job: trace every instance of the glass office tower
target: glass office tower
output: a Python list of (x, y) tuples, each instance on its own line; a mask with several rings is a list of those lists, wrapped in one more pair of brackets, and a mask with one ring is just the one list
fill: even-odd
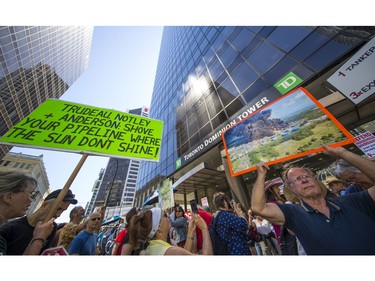
[(330, 27), (268, 26), (182, 26), (164, 28), (163, 36), (149, 117), (164, 121), (161, 155), (159, 163), (142, 162), (139, 180), (136, 205), (141, 206), (148, 195), (160, 186), (160, 181), (166, 178), (171, 178), (175, 189), (175, 202), (186, 205), (187, 200), (193, 198), (199, 200), (207, 196), (211, 207), (211, 197), (214, 191), (224, 191), (247, 205), (249, 200), (249, 186), (247, 182), (256, 176), (250, 173), (234, 178), (229, 173), (221, 138), (221, 133), (234, 122), (245, 118), (255, 109), (280, 97), (282, 93), (278, 87), (281, 78), (291, 73), (300, 81), (293, 88), (303, 85), (318, 101), (335, 93), (335, 100), (324, 104), (326, 108), (349, 129), (353, 129), (365, 120), (374, 118), (374, 97), (370, 98), (367, 102), (355, 105), (338, 93), (326, 80), (345, 60), (373, 37), (375, 33), (375, 27)]
[[(88, 67), (93, 31), (93, 27), (57, 26), (2, 26), (0, 30), (0, 135), (5, 134), (12, 126), (25, 117), (47, 99), (61, 97), (65, 92), (80, 76)], [(0, 159), (10, 150), (9, 146), (0, 145)]]
[[(110, 217), (114, 215), (123, 215), (123, 213), (133, 207), (135, 198), (136, 188), (136, 184), (138, 177), (140, 166), (140, 160), (132, 159), (124, 159), (111, 157), (109, 160), (96, 195), (95, 201), (92, 208), (107, 205), (106, 213), (106, 217)], [(129, 110), (130, 114), (140, 115), (148, 118), (149, 110), (147, 107), (140, 108)]]

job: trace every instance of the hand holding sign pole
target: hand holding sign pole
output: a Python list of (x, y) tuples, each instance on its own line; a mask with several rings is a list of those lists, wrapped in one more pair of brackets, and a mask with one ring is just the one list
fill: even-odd
[(77, 175), (84, 163), (88, 156), (88, 154), (84, 153), (81, 158), (79, 162), (68, 179), (66, 183), (62, 189), (59, 195), (56, 199), (52, 205), (46, 218), (45, 221), (47, 221), (52, 218), (55, 214), (58, 208), (59, 204), (60, 204), (67, 193), (67, 192)]

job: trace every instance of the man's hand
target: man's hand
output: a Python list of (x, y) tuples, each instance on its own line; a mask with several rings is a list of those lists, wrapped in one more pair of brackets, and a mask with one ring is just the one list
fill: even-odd
[(51, 218), (50, 220), (44, 223), (45, 222), (40, 221), (37, 223), (35, 228), (33, 232), (33, 237), (36, 238), (42, 238), (46, 240), (52, 232), (54, 227), (53, 221), (54, 223), (54, 218)]
[(340, 147), (333, 148), (326, 145), (322, 144), (322, 146), (324, 149), (323, 153), (329, 156), (335, 157), (338, 158), (342, 158), (343, 154), (347, 152), (346, 148)]
[(261, 162), (256, 165), (258, 173), (258, 176), (263, 175), (261, 176), (265, 176), (266, 175), (268, 170), (269, 170), (269, 166), (265, 163), (263, 162)]

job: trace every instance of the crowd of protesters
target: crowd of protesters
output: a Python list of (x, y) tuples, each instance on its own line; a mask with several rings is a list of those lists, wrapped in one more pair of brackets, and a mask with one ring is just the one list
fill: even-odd
[[(341, 147), (333, 148), (323, 145), (324, 153), (337, 159), (331, 167), (335, 176), (327, 179), (326, 185), (318, 180), (312, 171), (305, 167), (291, 166), (284, 167), (283, 177), (266, 181), (268, 165), (260, 162), (257, 166), (257, 178), (252, 189), (251, 206), (247, 211), (241, 202), (237, 202), (221, 191), (214, 194), (212, 204), (217, 211), (212, 212), (208, 206), (198, 206), (197, 212), (187, 212), (178, 204), (165, 210), (158, 207), (147, 206), (142, 209), (132, 208), (126, 215), (125, 220), (112, 227), (102, 225), (105, 212), (104, 206), (96, 210), (84, 220), (84, 209), (77, 205), (70, 213), (70, 222), (58, 225), (53, 221), (72, 204), (78, 204), (74, 194), (69, 190), (58, 205), (51, 219), (47, 215), (62, 190), (55, 190), (44, 199), (41, 207), (32, 214), (25, 216), (27, 209), (35, 198), (37, 182), (34, 178), (17, 173), (7, 172), (0, 173), (0, 255), (40, 255), (45, 250), (54, 246), (63, 247), (70, 255), (212, 255), (216, 253), (217, 239), (226, 247), (226, 255), (375, 255), (375, 173), (375, 163)], [(103, 237), (111, 235), (111, 249), (103, 253)]]

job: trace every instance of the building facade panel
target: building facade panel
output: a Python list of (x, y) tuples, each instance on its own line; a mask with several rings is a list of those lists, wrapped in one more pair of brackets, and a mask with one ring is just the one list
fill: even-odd
[[(93, 27), (65, 26), (1, 26), (0, 31), (0, 135), (4, 134), (14, 125), (29, 114), (48, 98), (60, 98), (66, 91), (80, 76), (88, 68), (93, 31)], [(10, 150), (9, 146), (0, 145), (0, 159)]]

